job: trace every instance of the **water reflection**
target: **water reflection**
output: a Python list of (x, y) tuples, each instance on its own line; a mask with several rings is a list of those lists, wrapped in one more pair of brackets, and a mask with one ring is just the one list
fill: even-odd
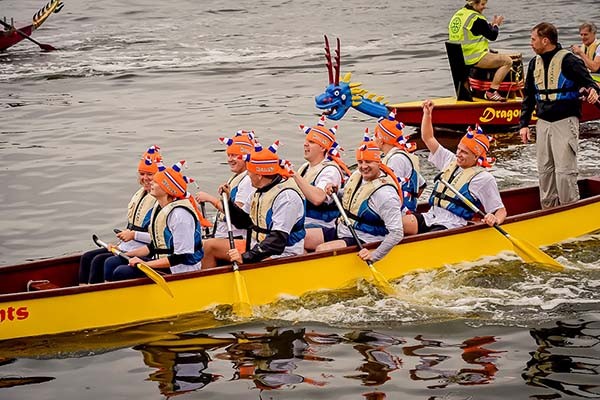
[[(466, 385), (481, 385), (491, 383), (498, 370), (496, 363), (500, 353), (505, 352), (492, 350), (482, 347), (496, 342), (496, 338), (492, 336), (472, 337), (457, 345), (447, 344), (441, 341), (430, 339), (425, 339), (420, 335), (415, 338), (422, 344), (402, 347), (405, 355), (420, 358), (420, 363), (409, 371), (410, 379), (417, 381), (433, 381), (437, 383), (426, 386), (430, 389), (446, 388), (449, 384)], [(457, 347), (462, 350), (462, 360), (471, 366), (458, 369), (444, 369), (440, 368), (444, 362), (457, 361), (451, 360), (451, 356), (443, 353), (448, 351), (447, 349)], [(432, 352), (423, 354), (422, 349), (437, 349)]]
[(561, 398), (565, 395), (574, 396), (580, 398), (600, 398), (600, 354), (598, 350), (600, 342), (600, 322), (579, 320), (571, 323), (558, 321), (556, 327), (549, 328), (531, 329), (530, 333), (538, 345), (537, 351), (531, 352), (531, 358), (522, 375), (527, 384), (537, 387), (549, 389), (550, 393), (529, 396), (533, 399), (552, 399)]
[[(0, 389), (9, 388), (13, 387), (47, 382), (55, 379), (54, 377), (40, 376), (28, 377), (12, 376), (8, 376), (4, 377), (0, 376)], [(9, 358), (0, 358), (0, 366), (8, 365), (14, 363), (17, 359)]]

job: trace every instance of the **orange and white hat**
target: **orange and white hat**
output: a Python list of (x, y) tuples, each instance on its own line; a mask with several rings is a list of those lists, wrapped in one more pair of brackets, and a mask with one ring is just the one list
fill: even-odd
[(336, 136), (338, 126), (336, 125), (332, 128), (325, 128), (325, 116), (321, 116), (316, 126), (309, 127), (302, 125), (299, 126), (300, 130), (306, 134), (306, 140), (315, 143), (319, 145), (323, 148), (328, 151), (332, 148), (337, 145), (336, 140)]
[(411, 152), (416, 150), (416, 143), (407, 141), (403, 134), (404, 124), (396, 120), (395, 113), (390, 112), (388, 116), (379, 118), (379, 119), (375, 128), (375, 136), (383, 141), (383, 142), (407, 151)]
[(403, 192), (400, 185), (399, 180), (391, 168), (390, 168), (382, 162), (382, 152), (381, 150), (370, 136), (368, 128), (366, 128), (364, 133), (363, 140), (356, 151), (356, 157), (357, 161), (375, 161), (379, 163), (379, 168), (392, 177), (401, 199), (403, 198)]
[(260, 143), (256, 142), (253, 153), (243, 155), (242, 158), (246, 163), (247, 171), (263, 176), (274, 175), (281, 175), (286, 178), (292, 176), (291, 165), (287, 160), (280, 159), (276, 153), (280, 143), (277, 139), (272, 145), (264, 149)]
[(138, 164), (138, 171), (142, 172), (155, 173), (158, 171), (158, 163), (162, 162), (162, 157), (159, 151), (160, 147), (156, 145), (153, 145), (143, 154)]
[(188, 199), (194, 207), (198, 219), (203, 227), (209, 227), (213, 225), (206, 219), (200, 211), (194, 198), (187, 190), (188, 184), (194, 182), (194, 180), (183, 175), (181, 171), (186, 161), (182, 160), (172, 166), (173, 167), (166, 168), (160, 162), (158, 166), (158, 171), (154, 176), (154, 181), (169, 195), (178, 199)]
[(225, 152), (229, 155), (242, 155), (249, 154), (253, 151), (256, 142), (254, 132), (253, 130), (248, 131), (244, 130), (238, 130), (233, 138), (229, 138), (223, 137), (219, 138), (219, 141), (227, 146), (227, 151)]
[(478, 157), (477, 163), (481, 166), (488, 168), (492, 166), (494, 159), (487, 157), (487, 152), (489, 151), (491, 138), (484, 134), (480, 126), (476, 124), (476, 128), (475, 132), (471, 127), (468, 127), (466, 135), (461, 139), (460, 143), (467, 147), (468, 149)]

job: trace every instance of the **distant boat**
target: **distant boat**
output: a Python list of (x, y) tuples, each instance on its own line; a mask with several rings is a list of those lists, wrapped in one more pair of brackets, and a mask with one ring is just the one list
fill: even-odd
[[(32, 19), (32, 24), (20, 27), (14, 27), (14, 29), (5, 29), (4, 31), (0, 30), (0, 51), (3, 51), (20, 42), (32, 34), (34, 30), (38, 29), (52, 13), (56, 13), (60, 11), (64, 4), (59, 0), (50, 0), (47, 4), (35, 13)], [(5, 18), (3, 22), (8, 23)], [(9, 25), (13, 25), (11, 22)]]

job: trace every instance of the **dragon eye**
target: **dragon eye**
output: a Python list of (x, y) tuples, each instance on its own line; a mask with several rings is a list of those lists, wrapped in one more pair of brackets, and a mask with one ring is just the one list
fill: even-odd
[(347, 94), (343, 94), (341, 97), (342, 101), (345, 101), (347, 96), (345, 95)]
[(336, 97), (340, 95), (340, 91), (339, 90), (335, 90), (334, 93), (334, 94)]

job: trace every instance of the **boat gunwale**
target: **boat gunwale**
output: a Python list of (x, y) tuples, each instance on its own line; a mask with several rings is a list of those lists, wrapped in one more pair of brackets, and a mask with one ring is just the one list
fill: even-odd
[[(150, 279), (143, 277), (135, 279), (82, 286), (73, 286), (37, 291), (0, 294), (0, 303), (3, 302), (55, 297), (69, 295), (154, 284)], [(279, 258), (251, 264), (240, 265), (240, 272), (300, 262), (357, 252), (357, 245), (343, 248), (295, 256)], [(502, 226), (558, 213), (600, 202), (600, 193), (569, 204), (543, 210), (539, 209), (507, 217)], [(434, 232), (424, 233), (406, 237), (396, 246), (408, 243), (421, 241), (491, 228), (484, 223), (474, 223), (463, 227)], [(22, 270), (34, 269), (36, 265), (43, 265), (50, 266), (73, 262), (82, 255), (76, 254), (63, 257), (39, 260), (27, 263), (0, 267), (0, 271), (13, 270), (10, 272)], [(210, 269), (176, 274), (164, 275), (166, 281), (171, 282), (191, 279), (220, 274), (232, 273), (231, 264)], [(537, 188), (537, 186), (525, 186), (508, 190), (503, 193), (520, 194)], [(579, 180), (580, 185), (584, 185), (591, 181), (600, 186), (600, 176), (583, 178)], [(376, 248), (380, 242), (375, 242), (364, 245), (368, 249)]]

